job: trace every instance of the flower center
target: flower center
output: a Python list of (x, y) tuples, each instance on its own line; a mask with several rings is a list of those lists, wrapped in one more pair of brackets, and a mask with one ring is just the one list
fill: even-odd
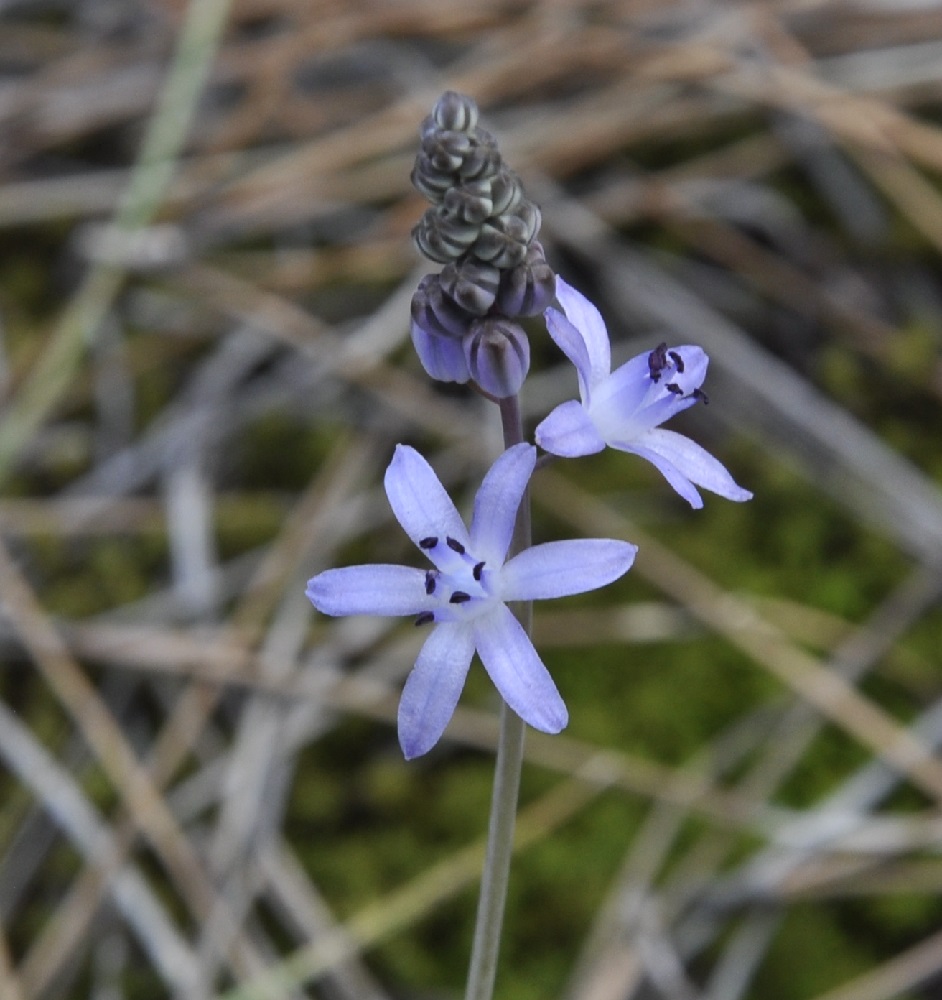
[(592, 395), (588, 413), (598, 433), (605, 442), (621, 446), (629, 444), (697, 400), (708, 402), (706, 397), (699, 387), (706, 370), (698, 348), (692, 356), (661, 343), (648, 354), (635, 357), (600, 385)]
[(422, 613), (416, 620), (416, 625), (454, 621), (467, 621), (477, 617), (488, 609), (496, 599), (493, 592), (493, 572), (486, 567), (485, 562), (477, 559), (456, 539), (447, 536), (444, 540), (430, 535), (419, 542), (421, 548), (433, 554), (437, 568), (425, 571), (425, 593), (436, 598), (437, 606), (432, 610)]
[[(691, 376), (683, 378), (688, 369), (683, 358), (678, 351), (668, 349), (666, 343), (662, 342), (648, 355), (648, 368), (651, 381), (659, 388), (679, 397), (691, 397), (709, 403), (708, 396), (698, 387), (690, 387)], [(649, 389), (648, 396), (652, 397), (653, 386)], [(655, 391), (654, 396), (659, 395)]]

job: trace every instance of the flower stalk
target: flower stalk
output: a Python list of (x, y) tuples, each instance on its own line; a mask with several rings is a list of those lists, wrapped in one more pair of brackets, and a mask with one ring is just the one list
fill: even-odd
[(525, 723), (502, 701), (499, 734), (487, 845), (465, 996), (466, 1000), (492, 1000), (512, 854), (517, 805), (524, 749)]
[[(499, 733), (487, 844), (465, 995), (466, 1000), (492, 1000), (508, 886), (525, 738), (525, 722), (502, 700)], [(505, 449), (524, 440), (518, 395), (499, 400)], [(525, 492), (518, 510), (511, 550), (511, 556), (532, 545), (530, 497), (528, 488)], [(511, 609), (529, 636), (532, 630), (532, 601), (512, 603)]]

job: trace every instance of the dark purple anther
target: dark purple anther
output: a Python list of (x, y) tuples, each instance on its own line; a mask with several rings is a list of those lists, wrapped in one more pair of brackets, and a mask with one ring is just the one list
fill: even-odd
[(447, 536), (446, 541), (447, 546), (459, 555), (463, 555), (465, 552), (465, 547), (457, 540)]
[(668, 356), (674, 363), (679, 374), (683, 374), (685, 370), (685, 366), (681, 355), (675, 351), (669, 351)]
[(675, 395), (681, 396), (683, 395), (683, 391), (681, 387), (675, 383), (668, 383), (665, 387), (668, 391)]
[(449, 603), (456, 604), (461, 604), (469, 602), (471, 599), (470, 595), (461, 591), (455, 591), (449, 599)]
[(485, 564), (485, 562), (481, 561), (474, 566), (472, 571), (473, 577), (476, 581), (480, 582)]
[(667, 346), (665, 342), (661, 342), (648, 356), (648, 366), (651, 379), (655, 382), (659, 381), (663, 370), (670, 366), (667, 355)]
[(429, 536), (421, 539), (419, 542), (419, 546), (424, 549), (430, 549), (435, 547), (438, 543), (438, 538), (434, 536)]
[(427, 570), (425, 576), (425, 591), (427, 595), (431, 595), (434, 592), (436, 583), (436, 573), (432, 570)]
[(415, 626), (422, 626), (430, 624), (434, 622), (434, 613), (430, 611), (419, 613), (414, 622)]

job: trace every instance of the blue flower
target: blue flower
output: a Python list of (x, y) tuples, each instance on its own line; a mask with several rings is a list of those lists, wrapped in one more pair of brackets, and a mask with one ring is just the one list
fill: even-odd
[(318, 610), (329, 615), (415, 615), (417, 625), (434, 625), (404, 686), (398, 714), (399, 740), (407, 760), (425, 753), (437, 743), (454, 711), (475, 650), (504, 700), (524, 721), (543, 732), (558, 733), (568, 722), (567, 710), (554, 683), (526, 633), (504, 602), (560, 597), (590, 591), (620, 578), (631, 566), (638, 547), (623, 541), (596, 539), (549, 542), (526, 549), (505, 562), (514, 529), (516, 513), (537, 459), (534, 446), (520, 443), (505, 451), (490, 469), (476, 495), (470, 532), (430, 465), (413, 448), (399, 444), (385, 475), (385, 491), (398, 522), (435, 567), (427, 570), (395, 565), (366, 565), (327, 570), (309, 581), (306, 594)]
[(569, 401), (556, 407), (536, 429), (535, 440), (547, 452), (568, 458), (599, 452), (607, 446), (643, 457), (656, 466), (674, 489), (696, 509), (704, 506), (696, 485), (734, 501), (750, 500), (753, 494), (739, 486), (721, 463), (689, 438), (658, 426), (705, 397), (701, 390), (709, 360), (702, 348), (691, 346), (668, 348), (664, 343), (651, 352), (635, 356), (612, 373), (609, 338), (604, 322), (595, 305), (557, 276), (557, 297), (566, 315), (550, 307), (545, 313), (549, 334), (577, 369), (581, 401)]

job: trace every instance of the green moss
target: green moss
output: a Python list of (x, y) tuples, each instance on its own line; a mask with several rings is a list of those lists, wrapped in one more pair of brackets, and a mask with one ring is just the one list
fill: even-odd
[(766, 960), (759, 971), (749, 996), (769, 1000), (791, 1000), (795, 997), (815, 996), (861, 974), (872, 966), (873, 957), (859, 939), (844, 933), (839, 918), (840, 912), (837, 908), (819, 904), (791, 907), (785, 915), (780, 929), (773, 941)]

